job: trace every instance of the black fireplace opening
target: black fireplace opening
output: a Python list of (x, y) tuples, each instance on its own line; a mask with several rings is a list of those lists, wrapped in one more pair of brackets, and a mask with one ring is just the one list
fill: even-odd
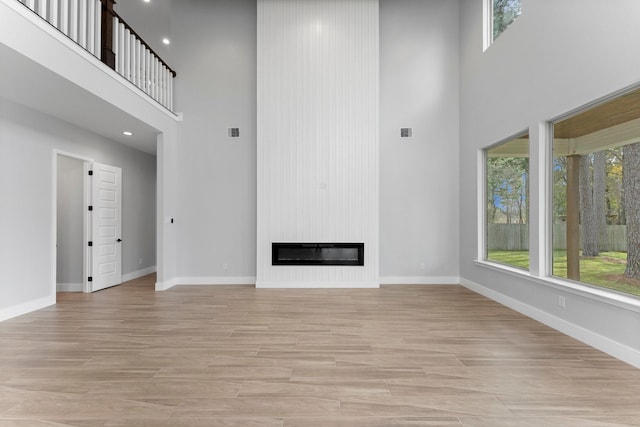
[(364, 266), (364, 243), (272, 243), (272, 265), (309, 266)]

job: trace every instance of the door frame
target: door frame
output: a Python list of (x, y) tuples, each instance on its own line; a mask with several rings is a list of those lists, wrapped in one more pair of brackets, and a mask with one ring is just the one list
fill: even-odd
[(58, 172), (58, 160), (59, 156), (63, 156), (79, 160), (83, 162), (83, 205), (85, 208), (83, 211), (83, 239), (84, 245), (82, 266), (83, 264), (83, 293), (90, 292), (88, 277), (88, 273), (90, 270), (90, 250), (87, 244), (88, 240), (90, 223), (89, 212), (86, 208), (90, 204), (91, 196), (90, 194), (91, 190), (89, 177), (88, 173), (94, 160), (88, 157), (57, 149), (53, 149), (52, 186), (52, 244), (52, 296), (57, 295), (57, 221), (58, 217), (57, 212), (58, 190), (57, 180)]

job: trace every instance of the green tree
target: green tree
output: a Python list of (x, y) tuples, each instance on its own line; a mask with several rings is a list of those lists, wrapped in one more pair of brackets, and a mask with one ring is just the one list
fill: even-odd
[(521, 0), (493, 0), (493, 35), (494, 41), (521, 13)]
[(502, 218), (508, 224), (524, 224), (528, 222), (528, 158), (512, 157), (489, 157), (487, 168), (487, 193), (488, 213), (491, 222), (502, 222)]

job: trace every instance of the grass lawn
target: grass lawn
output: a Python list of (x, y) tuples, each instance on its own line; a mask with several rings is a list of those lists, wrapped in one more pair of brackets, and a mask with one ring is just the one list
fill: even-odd
[[(581, 281), (590, 284), (599, 286), (634, 295), (640, 296), (640, 281), (626, 278), (623, 275), (626, 264), (626, 253), (622, 252), (603, 252), (600, 257), (581, 257), (580, 264)], [(488, 255), (488, 260), (526, 269), (529, 268), (529, 251), (490, 251)], [(562, 250), (554, 251), (553, 262), (553, 275), (566, 278), (566, 251)]]

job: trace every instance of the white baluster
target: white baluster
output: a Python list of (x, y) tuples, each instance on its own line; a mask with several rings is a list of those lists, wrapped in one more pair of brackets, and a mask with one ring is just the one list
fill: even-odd
[(154, 99), (158, 100), (159, 99), (160, 79), (160, 72), (159, 74), (160, 67), (160, 63), (157, 57), (154, 57)]
[(173, 75), (174, 74), (170, 73), (169, 80), (169, 100), (168, 107), (172, 112), (173, 110), (173, 78), (174, 80)]
[(130, 79), (130, 40), (131, 34), (129, 29), (125, 27), (124, 36), (124, 41), (123, 39), (124, 45), (123, 53), (124, 59), (124, 74), (123, 74), (126, 79)]
[(163, 72), (163, 105), (166, 107), (168, 103), (168, 78), (169, 72), (168, 67), (165, 66)]
[(150, 51), (149, 56), (149, 89), (148, 93), (152, 98), (154, 97), (155, 89), (154, 75), (155, 63), (155, 59), (154, 55)]
[(158, 94), (157, 98), (158, 102), (162, 103), (163, 91), (163, 65), (159, 57), (158, 59)]
[(135, 51), (136, 55), (136, 79), (135, 83), (137, 87), (142, 87), (142, 81), (143, 77), (142, 72), (142, 44), (140, 40), (136, 38), (136, 47)]
[(149, 95), (153, 98), (155, 99), (156, 82), (155, 79), (155, 63), (156, 63), (154, 54), (150, 52), (150, 79), (149, 77), (150, 84), (150, 88)]
[(78, 0), (70, 0), (69, 5), (69, 32), (68, 34), (71, 39), (77, 42), (78, 40)]
[(141, 50), (140, 54), (141, 68), (140, 72), (141, 76), (141, 83), (140, 88), (144, 91), (146, 91), (147, 83), (147, 68), (146, 61), (147, 53), (146, 55), (147, 50), (145, 46), (141, 43)]
[(91, 53), (95, 55), (95, 19), (94, 21), (95, 13), (95, 4), (93, 0), (87, 0), (88, 2), (87, 7), (88, 5), (87, 16), (87, 50)]
[(124, 34), (125, 36), (124, 29), (125, 31), (124, 25), (121, 21), (120, 23), (120, 29), (118, 30), (120, 33), (118, 36), (118, 42), (120, 45), (120, 75), (121, 73), (124, 77), (124, 62), (125, 54), (124, 47), (125, 43)]
[(60, 24), (59, 28), (64, 34), (69, 35), (69, 0), (60, 0), (60, 13), (59, 11), (60, 17)]
[(42, 17), (45, 19), (48, 19), (47, 12), (47, 7), (48, 1), (46, 0), (39, 0), (38, 3), (37, 13)]
[(167, 103), (168, 85), (167, 77), (168, 69), (167, 67), (163, 65), (162, 72), (162, 100), (161, 102), (165, 107)]
[(54, 27), (59, 28), (59, 1), (57, 0), (50, 0), (49, 9), (49, 21)]
[(120, 55), (119, 46), (119, 23), (117, 17), (113, 17), (113, 28), (112, 49), (115, 55), (115, 71), (120, 73), (120, 63), (119, 59)]
[(147, 94), (151, 94), (151, 90), (152, 62), (151, 53), (150, 51), (147, 47), (145, 50), (145, 64), (146, 69), (145, 80), (145, 91)]
[(130, 77), (129, 79), (134, 85), (137, 78), (136, 63), (136, 53), (135, 55), (136, 47), (136, 37), (132, 32), (129, 40), (130, 48)]
[(101, 35), (102, 31), (101, 26), (101, 14), (102, 10), (101, 5), (101, 0), (94, 0), (94, 29), (95, 33), (94, 40), (94, 49), (95, 55), (99, 58), (101, 58), (101, 52), (102, 48), (101, 41)]
[(35, 0), (26, 0), (26, 3), (25, 3), (31, 10), (35, 11)]
[(87, 49), (87, 0), (79, 0), (78, 16), (79, 18), (78, 42), (83, 48)]
[(123, 23), (119, 23), (119, 34), (118, 38), (119, 48), (119, 55), (118, 60), (119, 64), (120, 74), (124, 76), (125, 70), (125, 47), (124, 49), (125, 43), (125, 27)]

